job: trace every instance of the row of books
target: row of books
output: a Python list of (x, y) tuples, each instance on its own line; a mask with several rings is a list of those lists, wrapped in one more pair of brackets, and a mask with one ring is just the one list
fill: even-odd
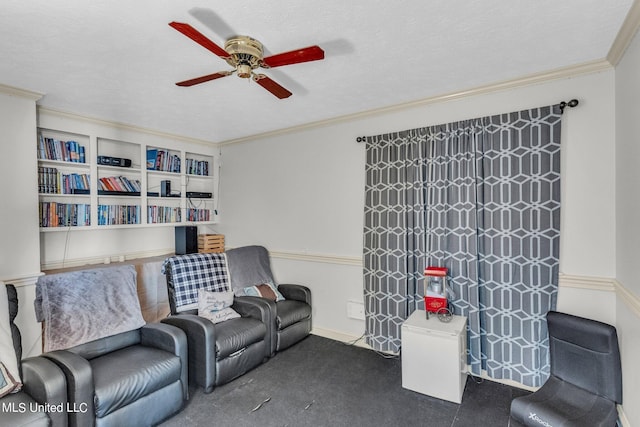
[(199, 161), (195, 159), (187, 159), (186, 162), (186, 174), (205, 176), (209, 176), (209, 161)]
[(140, 193), (141, 189), (141, 184), (139, 180), (131, 180), (123, 176), (113, 176), (109, 177), (103, 177), (98, 180), (99, 190), (110, 192), (133, 193)]
[(206, 209), (188, 208), (187, 211), (187, 221), (195, 222), (198, 221), (210, 221), (210, 210)]
[(39, 193), (50, 194), (77, 194), (88, 193), (90, 186), (90, 179), (89, 174), (76, 174), (78, 173), (65, 174), (58, 171), (57, 168), (38, 166), (38, 189)]
[(155, 206), (147, 206), (147, 223), (168, 223), (181, 222), (181, 209), (177, 207)]
[(140, 224), (140, 213), (141, 209), (139, 205), (98, 205), (98, 225), (112, 225), (135, 224)]
[[(90, 204), (80, 204), (49, 202), (39, 202), (39, 219), (40, 227), (90, 226)], [(98, 225), (113, 225), (140, 224), (140, 213), (141, 207), (137, 205), (98, 205)], [(147, 206), (147, 223), (177, 223), (182, 221), (181, 209), (177, 208), (158, 206)], [(195, 209), (191, 208), (187, 210), (188, 222), (210, 221), (210, 209)]]
[(180, 173), (181, 169), (181, 161), (180, 156), (173, 154), (166, 150), (156, 149), (147, 149), (147, 159), (146, 164), (147, 170), (165, 171), (168, 172)]
[(80, 226), (90, 226), (90, 204), (74, 204), (51, 202), (40, 202), (39, 207), (40, 227), (57, 227)]
[(44, 160), (53, 160), (78, 163), (85, 163), (86, 159), (85, 152), (85, 147), (74, 141), (63, 141), (52, 138), (43, 137), (42, 135), (39, 136), (38, 153), (38, 158)]

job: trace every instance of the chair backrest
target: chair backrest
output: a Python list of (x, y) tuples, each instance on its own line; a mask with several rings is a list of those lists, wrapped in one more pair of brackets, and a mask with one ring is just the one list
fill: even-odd
[(229, 277), (225, 253), (194, 253), (192, 254), (176, 255), (165, 259), (162, 266), (162, 270), (166, 277), (169, 303), (171, 314), (184, 313), (197, 313), (198, 289), (204, 289), (210, 291), (229, 291)]
[(551, 311), (547, 314), (547, 321), (549, 334), (550, 358), (550, 374), (588, 391), (618, 403), (622, 403), (622, 377), (620, 355), (616, 329), (612, 325), (568, 314)]
[(229, 271), (231, 287), (235, 292), (249, 286), (253, 286), (265, 284), (277, 285), (270, 266), (270, 256), (268, 250), (262, 246), (253, 245), (234, 248), (226, 251)]
[(11, 284), (6, 284), (8, 299), (9, 314), (9, 318), (13, 342), (19, 369), (21, 364), (22, 355), (21, 334), (18, 328), (14, 322), (18, 312), (18, 301), (17, 292), (15, 286)]

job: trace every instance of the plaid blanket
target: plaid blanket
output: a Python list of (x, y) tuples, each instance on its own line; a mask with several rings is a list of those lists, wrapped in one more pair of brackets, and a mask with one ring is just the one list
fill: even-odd
[(230, 290), (229, 277), (227, 265), (226, 254), (222, 253), (194, 253), (169, 257), (164, 261), (161, 272), (165, 274), (169, 271), (173, 282), (176, 311), (180, 312), (198, 308), (198, 289), (221, 292)]

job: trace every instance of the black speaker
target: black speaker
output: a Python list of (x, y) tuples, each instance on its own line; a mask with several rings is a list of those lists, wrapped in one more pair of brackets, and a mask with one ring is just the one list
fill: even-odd
[(171, 194), (171, 181), (169, 180), (164, 180), (162, 181), (161, 182), (161, 191), (160, 193), (161, 197), (169, 197)]
[(194, 253), (198, 253), (198, 245), (197, 226), (179, 226), (175, 228), (175, 254), (180, 255)]

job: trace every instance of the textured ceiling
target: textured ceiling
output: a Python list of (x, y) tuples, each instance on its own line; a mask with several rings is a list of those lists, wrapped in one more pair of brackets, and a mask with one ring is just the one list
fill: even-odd
[[(480, 0), (410, 0), (399, 2), (384, 0), (329, 0), (310, 2), (295, 0), (193, 1), (167, 0), (2, 0), (0, 4), (0, 83), (45, 94), (38, 104), (54, 109), (215, 142), (221, 142), (451, 93), (606, 58), (633, 0)], [(325, 50), (325, 60), (276, 68), (263, 71), (294, 94), (281, 101), (253, 82), (232, 76), (187, 88), (179, 87), (173, 83), (230, 68), (224, 61), (167, 25), (172, 21), (189, 23), (220, 46), (232, 34), (245, 34), (262, 41), (268, 55), (317, 44)]]

